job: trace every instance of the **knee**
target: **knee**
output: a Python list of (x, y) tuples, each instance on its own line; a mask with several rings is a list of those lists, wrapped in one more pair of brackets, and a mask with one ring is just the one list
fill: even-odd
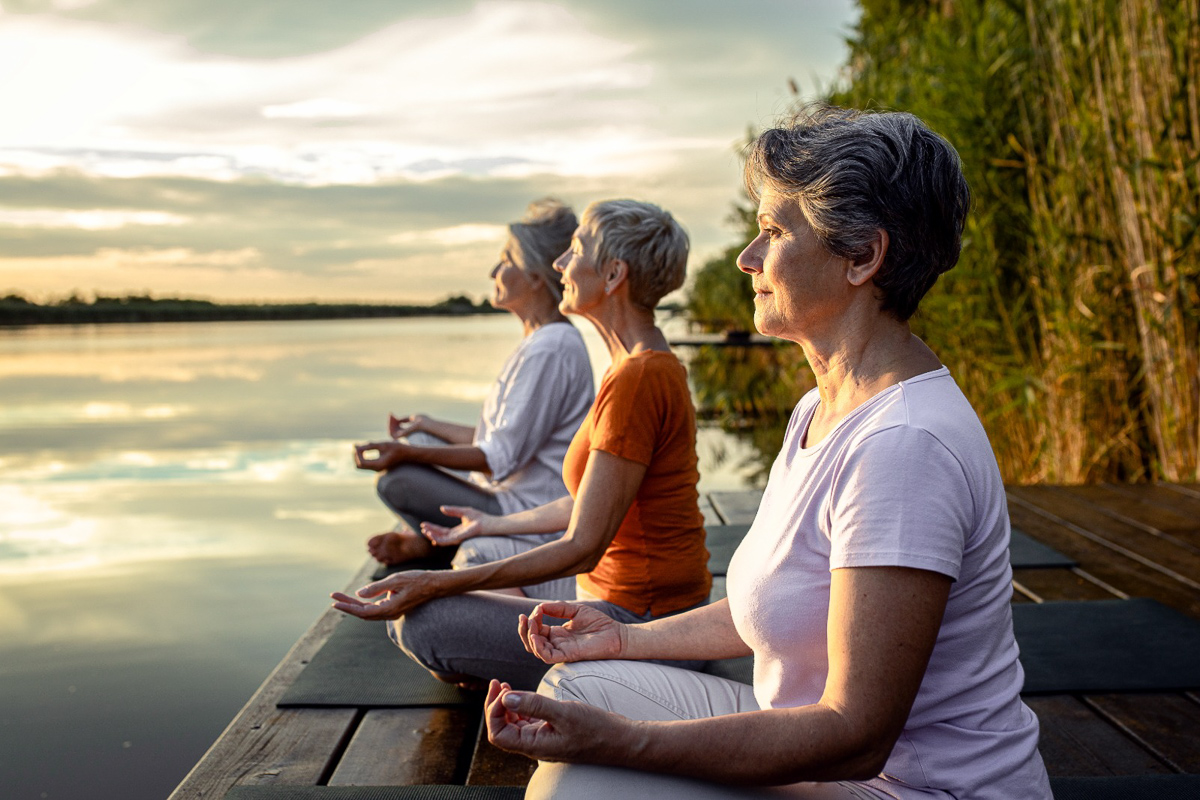
[(598, 701), (597, 690), (601, 681), (594, 673), (595, 667), (602, 662), (579, 662), (577, 663), (565, 663), (554, 665), (544, 676), (537, 689), (538, 694), (560, 701), (574, 701), (587, 703), (591, 705), (604, 705)]
[(397, 506), (403, 506), (406, 498), (414, 496), (419, 490), (419, 466), (408, 464), (401, 464), (379, 474), (376, 483), (376, 490), (379, 497), (390, 505)]
[(387, 627), (389, 636), (396, 645), (410, 657), (431, 671), (439, 671), (435, 656), (434, 637), (437, 633), (438, 627), (433, 619), (435, 615), (430, 613), (427, 604), (413, 609), (399, 619), (389, 622)]

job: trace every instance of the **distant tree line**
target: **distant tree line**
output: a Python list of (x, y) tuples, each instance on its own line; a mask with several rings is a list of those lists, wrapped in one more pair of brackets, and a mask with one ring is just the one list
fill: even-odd
[(452, 316), (504, 312), (493, 308), (485, 298), (477, 303), (464, 295), (452, 296), (431, 305), (406, 305), (350, 303), (283, 303), (277, 304), (221, 303), (205, 300), (181, 298), (155, 298), (147, 295), (118, 297), (98, 296), (90, 300), (73, 295), (63, 300), (41, 304), (17, 294), (10, 294), (0, 300), (0, 325), (72, 324), (265, 320), (301, 320), (427, 316)]
[[(1005, 479), (1012, 482), (1197, 481), (1200, 458), (1200, 97), (1200, 0), (860, 0), (862, 15), (850, 41), (850, 58), (841, 84), (827, 99), (838, 105), (911, 111), (958, 147), (975, 199), (959, 265), (938, 281), (913, 326), (950, 368), (979, 413), (995, 447)], [(751, 312), (748, 285), (732, 268), (740, 244), (699, 271), (688, 303), (694, 321), (710, 330), (746, 325)], [(749, 407), (769, 408), (781, 394), (795, 400), (811, 379), (790, 350), (766, 379), (751, 379)], [(733, 390), (714, 386), (699, 392), (720, 401)]]

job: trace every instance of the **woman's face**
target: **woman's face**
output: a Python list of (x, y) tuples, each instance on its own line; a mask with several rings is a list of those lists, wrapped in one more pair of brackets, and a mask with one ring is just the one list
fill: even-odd
[(737, 263), (740, 270), (750, 275), (755, 293), (754, 323), (760, 333), (792, 340), (820, 336), (824, 326), (834, 322), (848, 297), (850, 286), (846, 279), (846, 261), (830, 253), (820, 244), (796, 202), (767, 187), (762, 193), (757, 216), (760, 232), (738, 257)]
[(604, 300), (604, 283), (592, 255), (592, 238), (589, 232), (580, 225), (573, 235), (570, 248), (554, 261), (554, 266), (563, 276), (562, 299), (558, 309), (565, 314), (579, 314)]
[(489, 275), (494, 280), (490, 301), (493, 307), (514, 311), (536, 295), (540, 288), (540, 281), (532, 278), (516, 263), (517, 243), (511, 238), (503, 249), (499, 261)]

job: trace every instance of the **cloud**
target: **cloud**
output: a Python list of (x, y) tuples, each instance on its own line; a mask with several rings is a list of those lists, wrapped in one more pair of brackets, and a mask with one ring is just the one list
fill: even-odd
[(451, 294), (487, 292), (486, 272), (503, 238), (487, 242), (484, 230), (501, 228), (536, 197), (552, 194), (580, 206), (594, 199), (632, 195), (662, 204), (679, 217), (692, 236), (694, 265), (729, 244), (725, 220), (740, 185), (735, 144), (747, 125), (765, 122), (789, 104), (786, 77), (833, 76), (853, 6), (850, 0), (635, 2), (467, 2), (363, 2), (344, 7), (318, 0), (102, 0), (88, 5), (24, 0), (5, 3), (0, 35), (0, 151), (0, 285), (43, 296), (73, 291), (183, 293), (227, 299), (364, 299), (429, 302)]

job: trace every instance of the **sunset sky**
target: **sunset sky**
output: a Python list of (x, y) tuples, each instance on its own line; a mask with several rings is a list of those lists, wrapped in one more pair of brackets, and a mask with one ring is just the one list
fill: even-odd
[(481, 297), (507, 222), (519, 216), (528, 200), (550, 193), (576, 205), (619, 195), (655, 201), (673, 211), (693, 236), (693, 268), (733, 239), (725, 221), (740, 184), (735, 146), (749, 127), (767, 124), (790, 105), (789, 77), (810, 97), (835, 79), (856, 12), (849, 0), (619, 0), (615, 2), (490, 0), (0, 0), (0, 294), (13, 291), (41, 300), (78, 292), (270, 300), (431, 301), (457, 292)]

